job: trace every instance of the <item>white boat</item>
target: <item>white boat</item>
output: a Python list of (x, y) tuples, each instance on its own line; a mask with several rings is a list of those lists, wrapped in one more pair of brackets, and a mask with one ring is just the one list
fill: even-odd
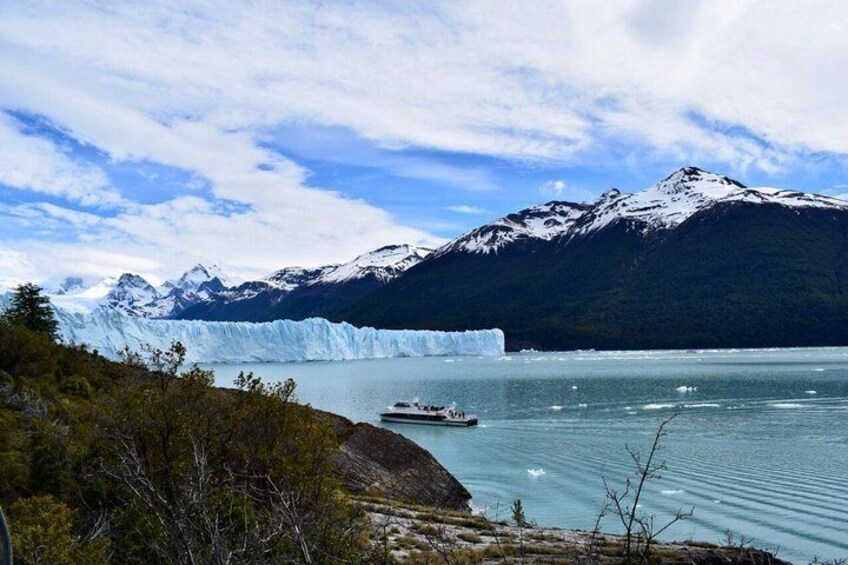
[(462, 427), (476, 426), (478, 422), (477, 417), (451, 407), (428, 405), (423, 405), (417, 399), (410, 402), (403, 401), (396, 402), (393, 406), (387, 407), (386, 411), (380, 413), (381, 420), (386, 422)]

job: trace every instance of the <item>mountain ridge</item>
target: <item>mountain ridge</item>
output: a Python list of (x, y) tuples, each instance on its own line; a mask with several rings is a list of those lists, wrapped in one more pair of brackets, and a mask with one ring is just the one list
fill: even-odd
[[(347, 263), (311, 269), (288, 267), (261, 279), (210, 292), (170, 316), (187, 319), (263, 321), (317, 317), (372, 327), (453, 330), (498, 327), (506, 331), (508, 348), (619, 348), (818, 344), (848, 344), (848, 335), (833, 326), (843, 315), (848, 277), (848, 201), (806, 192), (766, 187), (749, 187), (734, 179), (686, 166), (641, 191), (628, 193), (612, 188), (589, 202), (551, 201), (512, 213), (469, 231), (434, 251), (406, 245), (388, 246), (364, 254)], [(805, 329), (807, 336), (775, 327), (765, 316)], [(803, 312), (817, 312), (822, 321), (810, 325)], [(782, 310), (769, 306), (769, 301), (785, 305)], [(648, 321), (669, 328), (657, 331)]]

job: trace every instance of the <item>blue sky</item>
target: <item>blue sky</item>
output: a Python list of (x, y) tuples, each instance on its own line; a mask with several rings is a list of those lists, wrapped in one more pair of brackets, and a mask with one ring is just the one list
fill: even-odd
[(255, 277), (288, 265), (314, 266), (343, 260), (388, 243), (439, 244), (496, 217), (549, 199), (590, 200), (611, 186), (627, 191), (642, 189), (688, 164), (729, 175), (747, 184), (787, 187), (834, 195), (848, 194), (848, 58), (848, 6), (813, 2), (800, 11), (791, 3), (742, 1), (686, 2), (639, 0), (609, 4), (570, 2), (533, 3), (427, 2), (398, 5), (367, 2), (308, 3), (274, 2), (243, 6), (198, 0), (176, 8), (169, 2), (86, 4), (11, 1), (0, 7), (0, 284), (77, 275), (91, 280), (130, 270), (160, 282), (197, 262), (216, 263), (237, 278)]

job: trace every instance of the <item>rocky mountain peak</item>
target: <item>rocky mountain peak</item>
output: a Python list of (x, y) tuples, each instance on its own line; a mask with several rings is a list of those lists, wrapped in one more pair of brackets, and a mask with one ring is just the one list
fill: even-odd
[(743, 184), (726, 176), (708, 172), (696, 167), (689, 166), (679, 169), (655, 185), (658, 191), (667, 194), (677, 194), (682, 192), (691, 191), (699, 192), (712, 191), (714, 196), (719, 196), (734, 190), (748, 188)]

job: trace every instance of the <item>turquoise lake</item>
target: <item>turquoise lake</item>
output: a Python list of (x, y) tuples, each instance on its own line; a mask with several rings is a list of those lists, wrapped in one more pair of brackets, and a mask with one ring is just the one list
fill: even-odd
[[(456, 403), (458, 408), (479, 415), (480, 427), (461, 429), (395, 424), (384, 425), (424, 446), (471, 491), (473, 508), (492, 517), (518, 497), (523, 501), (527, 517), (542, 525), (590, 529), (604, 496), (602, 478), (619, 485), (632, 468), (624, 446), (647, 450), (658, 420), (679, 411), (660, 457), (669, 465), (661, 480), (650, 483), (640, 509), (661, 517), (694, 505), (694, 517), (671, 528), (664, 537), (720, 542), (728, 529), (754, 539), (754, 545), (779, 550), (779, 557), (803, 564), (815, 557), (848, 557), (848, 348), (817, 349), (674, 352), (587, 352), (510, 354), (502, 358), (417, 358), (346, 362), (214, 365), (218, 385), (228, 387), (239, 370), (252, 371), (269, 381), (292, 377), (298, 382), (298, 400), (358, 421), (380, 425), (377, 412), (397, 400), (418, 397), (426, 403)], [(604, 529), (616, 530), (611, 516)]]

